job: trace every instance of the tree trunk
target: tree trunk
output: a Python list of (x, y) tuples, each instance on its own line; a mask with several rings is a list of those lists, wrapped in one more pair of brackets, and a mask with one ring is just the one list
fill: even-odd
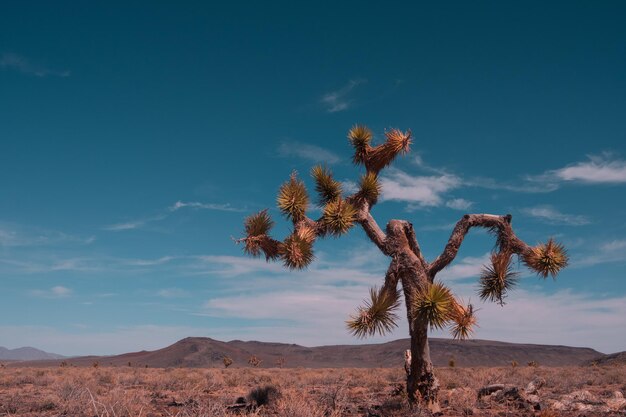
[(439, 413), (440, 409), (438, 401), (439, 383), (434, 373), (430, 355), (428, 340), (428, 322), (422, 317), (414, 316), (411, 308), (415, 292), (419, 288), (429, 284), (429, 278), (424, 274), (413, 270), (403, 274), (402, 281), (407, 310), (411, 341), (410, 370), (407, 374), (407, 392), (409, 401), (412, 406), (419, 403), (427, 407), (432, 413)]
[(387, 226), (387, 244), (386, 248), (393, 259), (390, 269), (395, 271), (401, 282), (406, 304), (411, 342), (411, 359), (410, 370), (407, 374), (407, 392), (410, 405), (420, 403), (434, 413), (440, 412), (438, 400), (439, 383), (433, 372), (428, 343), (428, 322), (424, 317), (414, 316), (412, 307), (415, 296), (420, 290), (430, 285), (431, 281), (427, 272), (426, 263), (422, 256), (411, 225), (407, 221), (391, 220)]
[(407, 387), (408, 399), (411, 404), (420, 403), (428, 407), (431, 412), (440, 412), (438, 401), (439, 382), (434, 374), (429, 349), (427, 332), (428, 328), (426, 323), (418, 317), (411, 324), (410, 334), (411, 338), (411, 361), (410, 372), (407, 376)]

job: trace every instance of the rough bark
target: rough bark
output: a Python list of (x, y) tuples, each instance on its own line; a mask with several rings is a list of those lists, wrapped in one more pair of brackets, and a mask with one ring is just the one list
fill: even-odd
[(407, 392), (410, 403), (414, 404), (419, 402), (425, 405), (433, 412), (439, 412), (438, 399), (439, 383), (434, 374), (428, 346), (428, 322), (421, 317), (413, 315), (411, 305), (413, 304), (415, 295), (419, 289), (427, 286), (430, 282), (427, 272), (427, 264), (422, 256), (411, 224), (405, 221), (397, 220), (391, 220), (387, 226), (386, 248), (393, 259), (392, 263), (400, 279), (405, 299), (411, 341), (409, 373), (407, 371)]

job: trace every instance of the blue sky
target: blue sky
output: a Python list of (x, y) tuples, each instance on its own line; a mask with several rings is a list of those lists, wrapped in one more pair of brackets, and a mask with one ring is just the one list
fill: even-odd
[[(347, 236), (317, 242), (315, 263), (303, 272), (286, 272), (279, 265), (245, 257), (231, 239), (242, 234), (244, 216), (269, 206), (276, 221), (275, 237), (285, 236), (289, 227), (275, 208), (276, 190), (295, 168), (310, 186), (309, 167), (324, 161), (348, 189), (361, 172), (350, 163), (351, 151), (345, 135), (355, 122), (369, 125), (379, 141), (387, 128), (412, 129), (415, 139), (411, 152), (383, 173), (384, 195), (373, 211), (380, 225), (395, 217), (412, 221), (426, 256), (432, 260), (444, 246), (453, 224), (466, 212), (511, 213), (517, 234), (531, 245), (555, 237), (568, 247), (572, 265), (555, 280), (543, 281), (522, 268), (522, 282), (503, 307), (480, 303), (475, 293), (478, 273), (494, 243), (485, 232), (470, 232), (454, 264), (439, 275), (447, 284), (480, 307), (476, 337), (509, 341), (589, 346), (605, 352), (626, 350), (626, 26), (626, 7), (621, 2), (476, 2), (363, 4), (248, 2), (229, 5), (108, 2), (103, 4), (13, 2), (2, 8), (0, 27), (0, 347), (29, 345), (64, 354), (103, 354), (161, 347), (187, 336), (288, 342), (309, 345), (359, 342), (348, 335), (343, 322), (367, 294), (368, 287), (381, 284), (388, 262), (357, 228)], [(407, 337), (405, 323), (395, 333), (371, 342)]]

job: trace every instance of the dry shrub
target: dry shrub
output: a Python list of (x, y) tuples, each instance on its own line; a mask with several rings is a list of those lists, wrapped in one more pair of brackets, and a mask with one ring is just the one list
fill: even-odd
[(279, 400), (276, 407), (278, 414), (282, 417), (338, 417), (342, 414), (332, 412), (334, 413), (327, 414), (325, 408), (321, 407), (317, 404), (308, 400), (301, 396), (298, 396), (287, 399), (283, 399)]
[(248, 395), (248, 401), (258, 407), (261, 406), (265, 406), (275, 402), (281, 395), (279, 391), (276, 387), (268, 385), (268, 386), (254, 388)]
[(343, 412), (349, 406), (347, 388), (344, 382), (335, 384), (329, 384), (320, 390), (320, 403), (331, 413)]

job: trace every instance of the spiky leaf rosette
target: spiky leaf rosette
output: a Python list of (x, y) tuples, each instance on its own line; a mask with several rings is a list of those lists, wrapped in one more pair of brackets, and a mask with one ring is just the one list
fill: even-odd
[(375, 287), (370, 289), (370, 300), (364, 300), (364, 305), (358, 308), (356, 314), (350, 317), (346, 324), (351, 334), (359, 338), (363, 338), (377, 334), (382, 335), (391, 331), (397, 326), (396, 322), (399, 318), (395, 312), (400, 306), (400, 291), (386, 291), (383, 289), (379, 290)]
[(274, 223), (266, 210), (264, 210), (246, 218), (244, 224), (246, 237), (242, 239), (244, 243), (244, 252), (254, 257), (259, 257), (262, 251), (265, 255), (267, 260), (274, 259), (278, 256), (278, 242), (271, 238), (268, 234)]
[(372, 133), (370, 129), (363, 125), (354, 125), (350, 130), (348, 134), (348, 138), (355, 150), (355, 155), (354, 153), (353, 160), (354, 164), (364, 164), (366, 161), (368, 153), (370, 149), (370, 143), (372, 139)]
[(302, 181), (297, 178), (297, 174), (293, 172), (289, 180), (281, 185), (277, 199), (277, 204), (282, 213), (294, 221), (298, 221), (304, 218), (309, 202), (309, 200), (305, 185)]
[(296, 235), (301, 239), (307, 242), (312, 243), (313, 243), (316, 238), (316, 234), (315, 230), (311, 227), (304, 225), (305, 226), (300, 226), (296, 231)]
[(311, 174), (316, 182), (316, 186), (315, 188), (320, 197), (320, 204), (324, 205), (331, 201), (335, 200), (340, 197), (342, 192), (341, 187), (341, 183), (333, 178), (332, 173), (326, 167), (318, 165), (312, 169)]
[(346, 201), (339, 198), (326, 204), (323, 212), (322, 223), (325, 228), (325, 230), (335, 236), (339, 236), (347, 232), (353, 225), (355, 221), (357, 212), (353, 205)]
[(357, 194), (357, 198), (361, 198), (367, 201), (370, 205), (370, 206), (376, 203), (381, 192), (382, 188), (378, 180), (377, 175), (373, 172), (369, 172), (361, 177), (359, 190)]
[(518, 273), (513, 271), (512, 260), (511, 253), (503, 253), (493, 253), (491, 256), (491, 264), (483, 266), (480, 277), (480, 282), (479, 295), (482, 300), (487, 300), (497, 302), (503, 306), (506, 293), (516, 285)]
[(473, 332), (477, 321), (474, 310), (473, 305), (468, 303), (466, 307), (456, 300), (451, 318), (451, 324), (450, 331), (454, 339), (465, 340), (469, 338)]
[(310, 241), (303, 237), (297, 232), (288, 236), (279, 246), (279, 253), (285, 266), (291, 269), (304, 269), (314, 260), (312, 240)]
[(267, 235), (269, 231), (270, 231), (274, 224), (269, 214), (267, 208), (246, 218), (244, 225), (245, 229), (245, 233), (247, 237), (251, 237), (263, 235)]
[(444, 328), (453, 316), (455, 304), (455, 299), (450, 289), (440, 282), (430, 283), (416, 292), (412, 305), (413, 313), (418, 317), (425, 319), (428, 323), (431, 329), (440, 329)]
[(544, 278), (551, 274), (554, 279), (559, 271), (563, 268), (567, 266), (569, 259), (565, 247), (561, 244), (556, 242), (551, 238), (547, 243), (536, 246), (522, 256), (523, 260), (527, 267), (528, 267)]
[(392, 129), (384, 134), (387, 138), (386, 142), (382, 144), (370, 149), (367, 156), (366, 166), (368, 170), (377, 173), (382, 169), (389, 165), (394, 160), (397, 155), (407, 153), (411, 144), (412, 136), (410, 130), (405, 133), (397, 129)]

